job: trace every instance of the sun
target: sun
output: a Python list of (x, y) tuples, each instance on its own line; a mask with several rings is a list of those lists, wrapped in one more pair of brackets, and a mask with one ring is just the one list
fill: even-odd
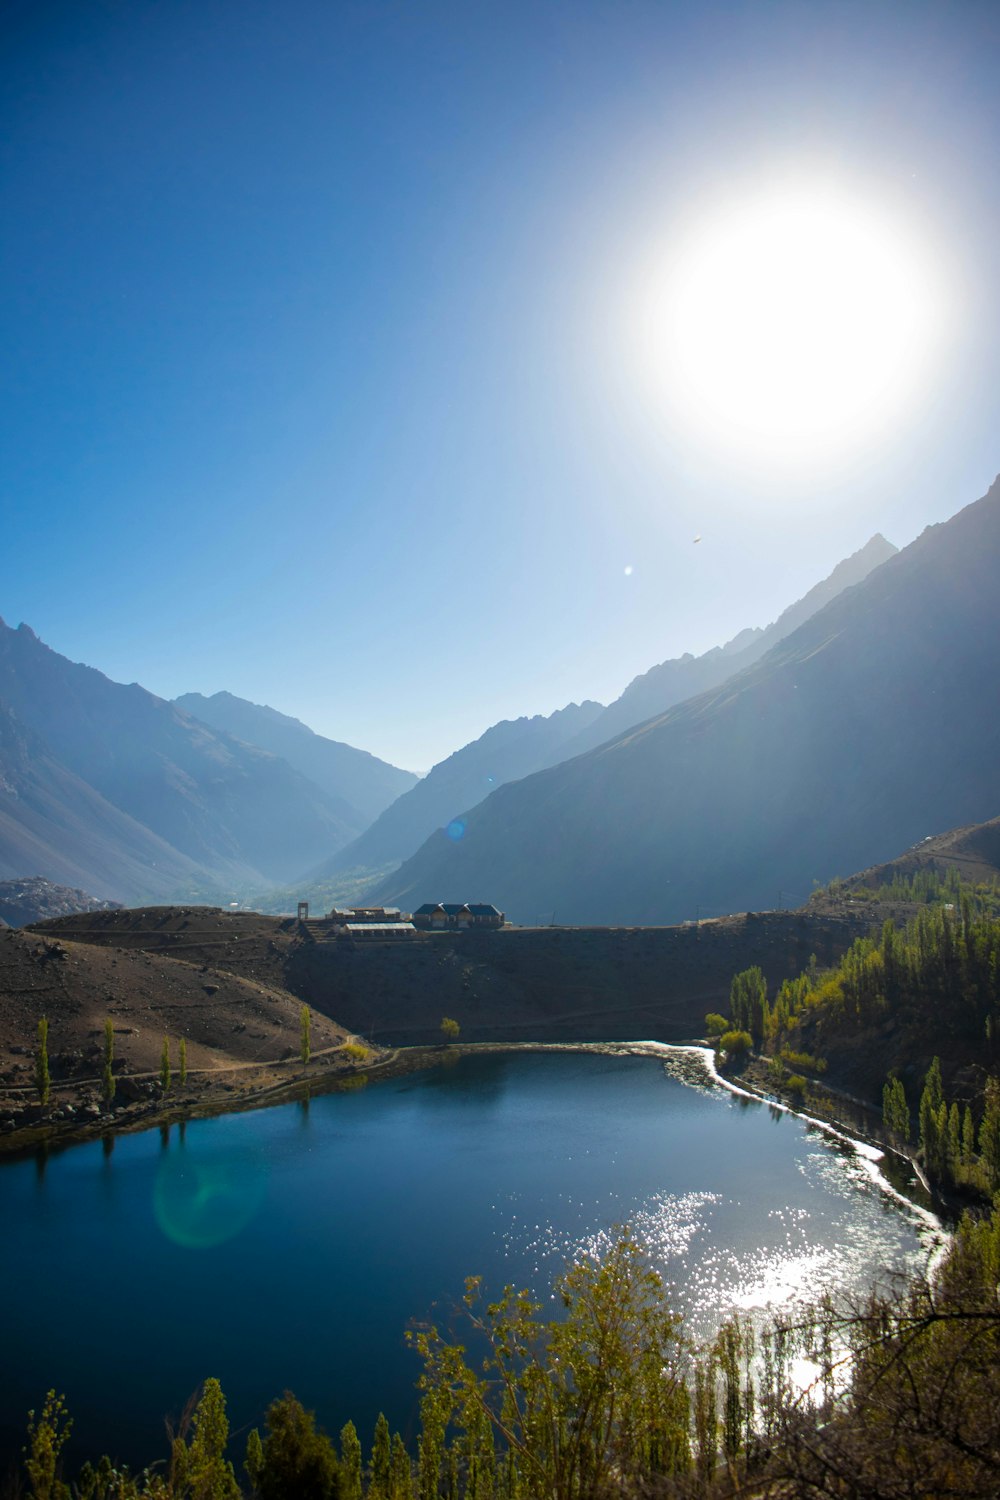
[(672, 430), (735, 457), (754, 456), (794, 466), (880, 440), (915, 404), (927, 382), (942, 338), (946, 302), (932, 254), (916, 232), (872, 199), (839, 185), (788, 179), (716, 204), (670, 240), (643, 277), (634, 318), (647, 387), (666, 411)]

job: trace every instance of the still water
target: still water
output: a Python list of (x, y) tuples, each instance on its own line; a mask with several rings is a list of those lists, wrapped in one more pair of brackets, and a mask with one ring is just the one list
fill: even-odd
[(732, 1307), (758, 1308), (829, 1290), (859, 1290), (890, 1270), (922, 1268), (929, 1248), (918, 1215), (878, 1189), (857, 1158), (796, 1118), (713, 1087), (682, 1083), (658, 1057), (551, 1052), (484, 1055), (358, 1092), (176, 1127), (166, 1137), (155, 1131), (73, 1148), (40, 1164), (22, 1161), (0, 1167), (0, 1266), (5, 1328), (0, 1442), (4, 1467), (23, 1441), (25, 1414), (53, 1386), (64, 1393), (75, 1422), (68, 1467), (103, 1449), (135, 1464), (165, 1453), (164, 1423), (208, 1374), (221, 1379), (234, 1431), (258, 1424), (269, 1399), (291, 1388), (333, 1433), (352, 1416), (366, 1446), (379, 1408), (406, 1434), (415, 1430), (418, 1363), (403, 1335), (414, 1318), (448, 1323), (467, 1274), (483, 1274), (489, 1291), (511, 1282), (545, 1293), (565, 1258), (623, 1222), (644, 1237), (695, 1333), (708, 1333)]

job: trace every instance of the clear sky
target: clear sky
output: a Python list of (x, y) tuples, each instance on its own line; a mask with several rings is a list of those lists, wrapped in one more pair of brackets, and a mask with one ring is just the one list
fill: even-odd
[[(701, 651), (775, 615), (879, 529), (899, 545), (983, 493), (1000, 467), (998, 297), (1000, 7), (994, 1), (750, 3), (514, 0), (351, 4), (329, 0), (7, 0), (0, 23), (0, 309), (4, 388), (0, 422), (0, 613), (67, 655), (166, 696), (225, 688), (419, 771), (500, 719), (618, 694), (634, 674), (685, 650)], [(727, 329), (746, 303), (763, 306), (770, 258), (757, 205), (787, 182), (848, 204), (845, 259), (866, 235), (898, 277), (904, 316), (933, 314), (916, 351), (880, 317), (896, 290), (878, 279), (835, 288), (840, 229), (819, 228), (834, 257), (798, 251), (803, 315), (772, 342), (766, 315), (745, 336), (795, 367), (798, 339), (847, 331), (835, 379), (871, 419), (819, 434), (765, 368), (747, 404), (769, 441), (739, 443), (740, 413), (699, 424), (685, 399), (737, 379), (720, 330), (693, 329), (702, 361), (657, 369), (660, 347), (683, 348), (656, 281), (680, 264), (715, 267), (712, 223), (739, 252), (745, 278), (702, 288)], [(879, 333), (854, 332), (851, 308)]]

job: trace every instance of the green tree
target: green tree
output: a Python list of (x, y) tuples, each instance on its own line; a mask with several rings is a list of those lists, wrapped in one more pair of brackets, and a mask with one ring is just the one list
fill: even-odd
[(760, 966), (754, 966), (735, 975), (732, 981), (730, 996), (730, 1012), (735, 1029), (750, 1032), (755, 1044), (759, 1044), (763, 1037), (767, 1015), (766, 981)]
[(115, 1091), (115, 1082), (113, 1074), (114, 1048), (114, 1029), (112, 1020), (109, 1016), (104, 1023), (104, 1057), (102, 1073), (102, 1092), (105, 1102), (110, 1103), (114, 1097)]
[(705, 1019), (705, 1025), (706, 1031), (709, 1036), (719, 1036), (730, 1029), (730, 1023), (720, 1014), (711, 1012), (706, 1014)]
[(964, 1166), (971, 1167), (974, 1163), (976, 1144), (976, 1130), (971, 1108), (967, 1105), (964, 1111), (962, 1129), (962, 1158)]
[(957, 1180), (957, 1175), (962, 1156), (961, 1139), (961, 1115), (957, 1102), (952, 1102), (947, 1114), (947, 1123), (945, 1135), (946, 1141), (946, 1168), (948, 1176), (953, 1182)]
[(443, 1037), (446, 1042), (450, 1042), (456, 1040), (460, 1033), (460, 1025), (458, 1021), (450, 1017), (444, 1016), (441, 1021), (440, 1028)]
[(48, 1019), (43, 1017), (38, 1021), (37, 1036), (37, 1045), (34, 1075), (35, 1086), (42, 1106), (49, 1104), (51, 1086), (47, 1043), (48, 1033)]
[(886, 1080), (883, 1090), (883, 1124), (890, 1137), (903, 1144), (908, 1143), (910, 1132), (910, 1116), (902, 1081), (897, 1077), (892, 1077)]
[(1000, 1188), (1000, 1082), (992, 1077), (986, 1085), (984, 1111), (979, 1130), (979, 1149), (985, 1170), (990, 1191), (996, 1193)]
[(947, 1118), (944, 1104), (939, 1058), (935, 1057), (926, 1075), (919, 1106), (920, 1149), (926, 1169), (933, 1176), (941, 1176), (944, 1154), (943, 1125), (946, 1129)]
[(202, 1395), (195, 1410), (193, 1421), (194, 1432), (188, 1452), (186, 1480), (192, 1500), (239, 1500), (239, 1491), (232, 1465), (224, 1456), (229, 1434), (229, 1427), (221, 1385), (217, 1379), (211, 1377), (205, 1381)]
[[(624, 1236), (599, 1259), (584, 1256), (556, 1281), (555, 1293), (566, 1313), (562, 1319), (544, 1324), (536, 1319), (541, 1305), (509, 1286), (498, 1303), (483, 1306), (479, 1278), (468, 1280), (465, 1302), (477, 1342), (486, 1352), (475, 1370), (467, 1363), (463, 1346), (445, 1341), (434, 1327), (412, 1337), (424, 1359), (420, 1469), (420, 1500), (434, 1500), (449, 1427), (456, 1426), (467, 1464), (472, 1451), (468, 1440), (473, 1433), (495, 1432), (504, 1446), (505, 1483), (510, 1494), (537, 1497), (584, 1497), (613, 1492), (627, 1493), (654, 1474), (681, 1474), (690, 1469), (688, 1393), (681, 1372), (678, 1320), (664, 1305), (662, 1280), (649, 1266), (638, 1243)], [(483, 1464), (492, 1462), (492, 1444), (480, 1439)]]
[(390, 1500), (413, 1500), (413, 1487), (412, 1464), (401, 1435), (397, 1432), (393, 1436), (391, 1454), (390, 1483)]
[(718, 1039), (717, 1046), (718, 1050), (733, 1058), (741, 1057), (750, 1051), (752, 1044), (751, 1034), (745, 1030), (728, 1030)]
[(40, 1417), (36, 1420), (34, 1411), (29, 1412), (28, 1442), (24, 1452), (25, 1464), (31, 1484), (32, 1500), (68, 1500), (70, 1490), (58, 1477), (60, 1454), (71, 1433), (72, 1422), (67, 1415), (63, 1397), (51, 1390), (47, 1393)]
[(306, 1411), (293, 1395), (286, 1391), (283, 1397), (271, 1402), (266, 1415), (266, 1435), (263, 1446), (263, 1460), (258, 1479), (257, 1489), (261, 1500), (286, 1500), (293, 1496), (298, 1500), (339, 1500), (339, 1465), (332, 1444), (326, 1434), (316, 1428), (314, 1413)]
[(252, 1490), (257, 1493), (260, 1479), (264, 1464), (263, 1445), (258, 1428), (252, 1428), (248, 1436), (244, 1462), (244, 1469), (250, 1482)]
[(186, 1084), (187, 1078), (187, 1061), (186, 1038), (182, 1035), (179, 1040), (178, 1056), (179, 1068), (179, 1081), (182, 1086)]
[(161, 1088), (164, 1094), (169, 1090), (171, 1082), (171, 1071), (169, 1041), (169, 1037), (164, 1035), (161, 1054), (160, 1075)]
[(391, 1458), (391, 1441), (389, 1425), (384, 1415), (381, 1411), (376, 1422), (370, 1464), (370, 1481), (367, 1494), (369, 1500), (390, 1500)]
[(340, 1435), (340, 1500), (362, 1500), (362, 1447), (353, 1421), (348, 1421), (342, 1429)]
[(300, 1052), (302, 1063), (307, 1065), (311, 1056), (311, 1044), (310, 1035), (311, 1021), (309, 1007), (303, 1004), (300, 1011)]

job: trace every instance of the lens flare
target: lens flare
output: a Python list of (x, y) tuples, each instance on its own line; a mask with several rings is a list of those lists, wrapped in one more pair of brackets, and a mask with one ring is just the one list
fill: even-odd
[(232, 1239), (247, 1227), (262, 1206), (267, 1185), (264, 1165), (254, 1157), (240, 1156), (228, 1160), (201, 1163), (187, 1155), (180, 1156), (169, 1154), (161, 1158), (154, 1188), (154, 1213), (160, 1229), (173, 1243), (187, 1249), (209, 1249)]

